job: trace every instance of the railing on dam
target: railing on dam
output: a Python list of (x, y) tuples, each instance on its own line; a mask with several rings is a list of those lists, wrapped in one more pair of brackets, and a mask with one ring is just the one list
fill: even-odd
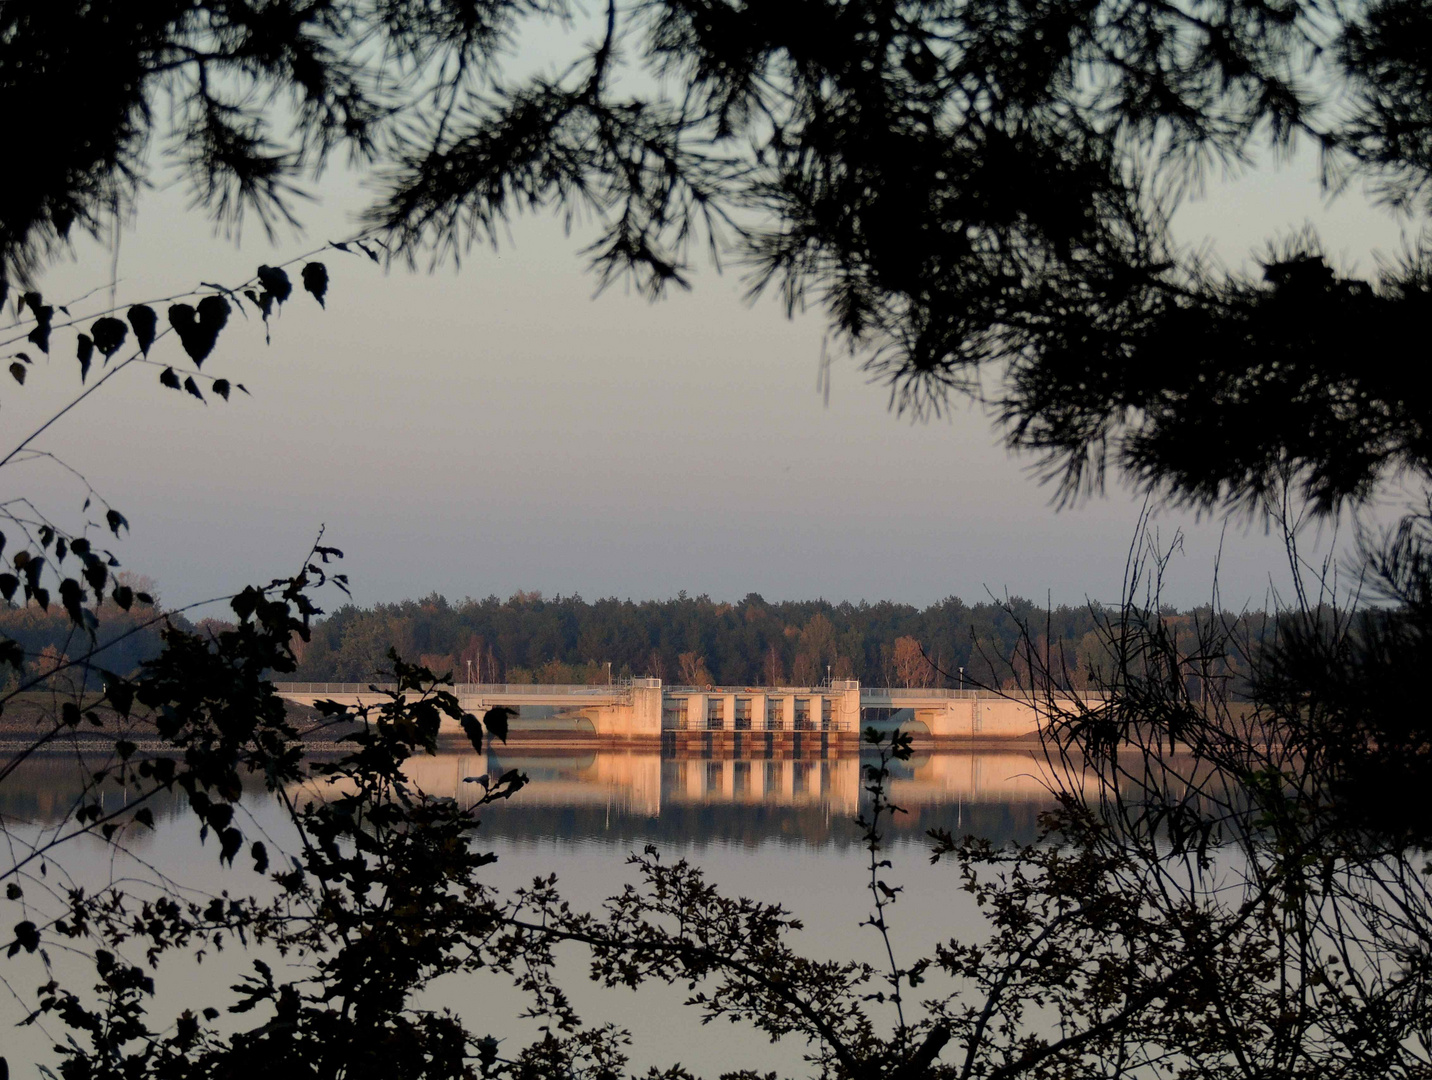
[[(459, 696), (532, 696), (609, 697), (624, 693), (631, 689), (631, 683), (610, 684), (459, 684), (442, 688)], [(390, 692), (396, 688), (396, 684), (386, 683), (288, 682), (278, 682), (273, 685), (279, 694), (300, 695), (349, 695)]]
[(1021, 702), (1068, 701), (1079, 700), (1088, 702), (1103, 701), (1106, 695), (1098, 691), (1069, 690), (1055, 689), (1033, 693), (1027, 690), (958, 689), (917, 687), (862, 687), (860, 690), (862, 705), (878, 704), (891, 698), (898, 698), (903, 700), (918, 699), (934, 701), (961, 700), (975, 700), (988, 701), (994, 699), (1016, 700)]
[(451, 690), (459, 696), (517, 696), (526, 695), (584, 697), (608, 697), (628, 693), (631, 688), (630, 683), (617, 682), (610, 684), (492, 684), (458, 683)]
[(770, 696), (786, 696), (791, 695), (806, 696), (836, 693), (842, 692), (842, 688), (838, 685), (833, 689), (830, 685), (804, 686), (771, 686), (663, 685), (663, 693), (680, 695), (699, 694), (715, 696), (764, 694)]
[(991, 696), (991, 691), (917, 687), (861, 687), (860, 692), (863, 704), (867, 699), (878, 700), (894, 697), (905, 698), (927, 698), (931, 700), (974, 700), (982, 695), (987, 698)]

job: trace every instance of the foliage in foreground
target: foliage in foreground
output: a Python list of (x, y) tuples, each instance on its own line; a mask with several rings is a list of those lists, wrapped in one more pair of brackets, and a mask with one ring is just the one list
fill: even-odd
[[(603, 222), (593, 259), (608, 279), (630, 270), (651, 294), (683, 282), (693, 238), (745, 257), (793, 306), (814, 295), (904, 408), (939, 409), (990, 361), (1009, 365), (995, 402), (1012, 444), (1037, 451), (1066, 496), (1099, 484), (1109, 463), (1180, 500), (1250, 505), (1289, 489), (1326, 513), (1399, 471), (1425, 482), (1432, 456), (1416, 368), (1386, 360), (1421, 342), (1431, 293), (1425, 244), (1365, 281), (1335, 271), (1309, 236), (1270, 248), (1260, 278), (1222, 272), (1172, 242), (1167, 221), (1187, 183), (1210, 158), (1239, 159), (1270, 129), (1280, 149), (1301, 131), (1335, 164), (1407, 207), (1425, 203), (1428, 183), (1426, 11), (1414, 0), (1345, 5), (1252, 2), (1217, 5), (611, 2), (604, 32), (558, 77), (511, 78), (497, 60), (521, 20), (561, 19), (565, 4), (174, 3), (0, 6), (0, 96), (19, 145), (42, 147), (55, 130), (74, 134), (15, 170), (0, 216), (0, 293), (19, 292), (8, 374), (21, 387), (65, 326), (88, 393), (128, 365), (154, 364), (163, 387), (209, 401), (243, 389), (201, 369), (236, 304), (268, 317), (294, 289), (284, 272), (265, 265), (247, 289), (204, 289), (164, 313), (189, 365), (149, 357), (160, 315), (143, 304), (80, 324), (27, 286), (75, 225), (94, 228), (135, 189), (154, 116), (171, 114), (200, 199), (232, 225), (242, 209), (281, 216), (285, 186), (340, 145), (397, 166), (373, 221), (404, 251), (458, 252), (520, 205), (592, 210)], [(61, 1026), (60, 1072), (72, 1077), (227, 1076), (252, 1068), (323, 1075), (605, 1077), (625, 1068), (622, 1034), (576, 1017), (552, 967), (558, 943), (585, 943), (597, 978), (615, 985), (666, 980), (689, 987), (693, 1010), (808, 1042), (814, 1073), (845, 1077), (1126, 1075), (1160, 1069), (1198, 1078), (1427, 1076), (1429, 929), (1424, 810), (1377, 812), (1387, 769), (1416, 784), (1429, 770), (1426, 712), (1413, 687), (1431, 630), (1427, 518), (1414, 514), (1358, 567), (1398, 606), (1390, 621), (1346, 618), (1300, 596), (1304, 625), (1256, 675), (1251, 710), (1210, 692), (1237, 643), (1211, 618), (1192, 657), (1138, 604), (1105, 615), (1109, 697), (1051, 725), (1053, 779), (1090, 766), (1094, 785), (1062, 784), (1042, 843), (1010, 850), (940, 835), (992, 920), (989, 940), (944, 942), (905, 967), (812, 963), (790, 947), (786, 912), (719, 894), (688, 866), (639, 856), (634, 887), (597, 913), (572, 912), (549, 882), (508, 897), (484, 889), (471, 816), (410, 786), (400, 766), (430, 743), (455, 703), (430, 672), (394, 663), (401, 690), (381, 708), (328, 717), (349, 739), (338, 761), (309, 760), (264, 680), (291, 671), (322, 569), (237, 598), (235, 627), (207, 637), (168, 629), (165, 653), (135, 679), (105, 676), (103, 706), (123, 729), (62, 826), (42, 835), (9, 829), (10, 972), (39, 959), (34, 1021)], [(253, 868), (255, 888), (212, 897), (151, 874), (92, 887), (65, 880), (62, 855), (79, 835), (121, 847), (164, 793), (178, 794), (227, 863)], [(17, 502), (5, 517), (26, 539), (0, 580), (0, 595), (57, 604), (83, 637), (101, 604), (135, 605), (96, 537), (125, 529), (118, 509), (72, 536)], [(285, 950), (295, 966), (258, 966), (234, 991), (233, 1016), (147, 1016), (155, 962), (167, 953), (233, 945)], [(413, 990), (441, 972), (509, 972), (549, 1032), (519, 1048), (417, 1005)], [(255, 777), (284, 802), (299, 843), (283, 852), (246, 830), (239, 793)], [(880, 858), (884, 757), (870, 775), (871, 923), (885, 930), (897, 891)], [(63, 700), (18, 760), (104, 718), (92, 697)], [(637, 61), (678, 96), (629, 97), (622, 44)], [(292, 93), (297, 146), (278, 146), (263, 103)], [(1031, 633), (1027, 675), (1049, 686), (1061, 665)], [(60, 984), (58, 950), (88, 959), (93, 985)], [(139, 754), (129, 721), (160, 734), (157, 754)], [(321, 303), (327, 274), (310, 263), (301, 281)], [(487, 800), (513, 794), (516, 776), (487, 781)], [(408, 78), (393, 81), (368, 61), (394, 59)], [(25, 663), (19, 646), (0, 642), (0, 662)], [(36, 454), (30, 436), (0, 462)]]
[[(60, 1027), (57, 1073), (64, 1077), (221, 1077), (281, 1070), (285, 1075), (437, 1077), (608, 1077), (627, 1070), (626, 1033), (579, 1014), (564, 991), (559, 945), (586, 946), (591, 977), (614, 989), (656, 982), (684, 988), (692, 1013), (805, 1044), (812, 1075), (857, 1078), (1131, 1075), (1168, 1070), (1185, 1077), (1425, 1076), (1432, 909), (1416, 846), (1343, 819), (1321, 791), (1325, 763), (1269, 737), (1278, 717), (1190, 699), (1156, 662), (1185, 663), (1129, 609), (1107, 624), (1113, 646), (1145, 654), (1126, 674), (1123, 699), (1055, 722), (1047, 749), (1052, 779), (1070, 779), (1087, 762), (1096, 784), (1060, 783), (1037, 843), (999, 848), (977, 838), (936, 835), (935, 858), (951, 857), (990, 924), (986, 938), (935, 940), (926, 954), (901, 963), (887, 937), (901, 891), (880, 843), (894, 808), (886, 796), (890, 761), (910, 755), (909, 737), (870, 732), (862, 826), (870, 856), (871, 928), (885, 937), (888, 965), (809, 960), (793, 944), (799, 921), (780, 907), (726, 896), (685, 860), (668, 864), (654, 848), (632, 857), (633, 883), (595, 912), (572, 909), (552, 878), (506, 895), (485, 884), (475, 810), (521, 791), (521, 775), (471, 778), (483, 792), (471, 809), (414, 788), (402, 769), (410, 756), (434, 752), (443, 720), (461, 725), (475, 746), (505, 729), (493, 715), (486, 734), (431, 671), (392, 658), (396, 687), (379, 706), (322, 708), (343, 752), (330, 757), (307, 754), (266, 679), (293, 669), (293, 641), (308, 632), (298, 600), (312, 584), (306, 575), (234, 598), (235, 629), (209, 637), (169, 628), (162, 657), (106, 689), (106, 706), (131, 723), (147, 717), (164, 744), (154, 755), (117, 741), (63, 827), (41, 835), (7, 823), (7, 840), (20, 855), (0, 875), (22, 915), (6, 940), (12, 986), (37, 958), (46, 974), (27, 1021)], [(251, 887), (208, 896), (154, 873), (124, 872), (100, 889), (66, 886), (64, 847), (80, 832), (101, 836), (122, 860), (129, 835), (153, 826), (152, 805), (169, 792), (187, 803), (194, 826), (215, 837), (219, 863), (253, 872)], [(229, 1013), (151, 1017), (147, 1006), (165, 956), (227, 947), (259, 950), (230, 996)], [(419, 1002), (419, 991), (439, 975), (505, 974), (544, 1032), (529, 1046)], [(293, 840), (257, 835), (239, 795), (253, 778), (283, 807)], [(61, 976), (56, 949), (90, 958), (92, 983)], [(123, 809), (99, 796), (124, 788)], [(687, 1076), (674, 1062), (660, 1076)]]
[[(227, 1077), (257, 1070), (324, 1076), (607, 1078), (628, 1069), (627, 1034), (573, 1009), (556, 956), (565, 945), (587, 948), (591, 976), (612, 989), (656, 982), (684, 988), (694, 1017), (727, 1019), (805, 1046), (811, 1075), (848, 1078), (1121, 1076), (1166, 1069), (1191, 1078), (1426, 1075), (1432, 914), (1425, 868), (1426, 815), (1370, 814), (1366, 793), (1388, 765), (1425, 775), (1425, 728), (1400, 672), (1420, 663), (1428, 626), (1425, 525), (1415, 520), (1368, 557), (1396, 610), (1379, 618), (1345, 617), (1319, 600), (1300, 605), (1274, 651), (1249, 651), (1247, 628), (1207, 613), (1191, 643), (1160, 611), (1157, 589), (1135, 601), (1139, 562), (1122, 608), (1088, 613), (1104, 665), (1091, 674), (1108, 694), (1084, 704), (1050, 700), (1045, 759), (1055, 805), (1037, 842), (1012, 848), (936, 832), (935, 856), (956, 859), (966, 888), (990, 918), (986, 938), (944, 940), (903, 961), (885, 936), (885, 965), (810, 959), (795, 946), (793, 913), (721, 892), (689, 864), (636, 855), (631, 887), (594, 912), (571, 908), (553, 879), (507, 894), (486, 884), (474, 810), (519, 793), (521, 775), (473, 778), (482, 793), (472, 808), (416, 789), (403, 763), (435, 750), (442, 721), (455, 722), (477, 746), (503, 726), (463, 714), (441, 675), (390, 656), (397, 688), (379, 708), (326, 707), (315, 731), (341, 739), (338, 756), (313, 756), (268, 681), (294, 672), (320, 612), (310, 593), (330, 582), (338, 550), (316, 543), (299, 574), (231, 598), (232, 622), (189, 628), (155, 611), (134, 623), (161, 631), (163, 650), (132, 678), (101, 669), (96, 608), (142, 609), (151, 600), (111, 576), (115, 559), (89, 535), (62, 532), (26, 503), (5, 508), (26, 543), (12, 559), (15, 595), (55, 604), (83, 647), (46, 678), (56, 707), (0, 771), (0, 785), (34, 752), (63, 748), (82, 763), (83, 792), (57, 825), (5, 822), (8, 983), (25, 1003), (27, 1021), (55, 1033), (55, 1070), (68, 1078)], [(253, 876), (221, 893), (163, 875), (132, 844), (166, 800), (178, 800), (229, 874)], [(154, 1016), (152, 998), (166, 960), (220, 950), (255, 950), (225, 1012)], [(443, 975), (508, 976), (516, 1003), (545, 1025), (537, 1041), (521, 1046), (501, 1025), (424, 1007), (421, 990)], [(870, 856), (871, 932), (887, 936), (901, 890), (881, 849), (890, 818), (887, 766), (911, 747), (874, 734), (862, 827)], [(1058, 640), (1028, 624), (1012, 675), (1036, 694), (1069, 682)], [(120, 871), (96, 885), (66, 863), (81, 836), (110, 845)], [(263, 834), (242, 797), (247, 787), (279, 802), (292, 839)], [(100, 673), (103, 692), (55, 680), (69, 670)], [(1237, 701), (1228, 672), (1247, 672), (1253, 700)], [(117, 535), (124, 518), (107, 506), (104, 527)], [(145, 364), (155, 337), (121, 363)], [(17, 644), (5, 652), (12, 668), (27, 659)]]
[[(399, 257), (461, 260), (472, 245), (502, 241), (511, 215), (547, 209), (596, 225), (588, 257), (604, 284), (625, 277), (649, 296), (688, 286), (700, 252), (749, 268), (751, 289), (822, 307), (836, 339), (860, 355), (900, 409), (941, 412), (959, 394), (988, 401), (1012, 445), (1034, 452), (1067, 498), (1102, 485), (1109, 467), (1196, 505), (1256, 505), (1288, 486), (1326, 512), (1405, 469), (1432, 468), (1425, 399), (1411, 364), (1428, 322), (1432, 251), (1421, 238), (1365, 276), (1335, 266), (1312, 233), (1263, 237), (1253, 273), (1225, 268), (1175, 237), (1170, 220), (1215, 166), (1273, 163), (1302, 145), (1318, 153), (1326, 192), (1367, 189), (1418, 228), (1432, 202), (1432, 117), (1424, 0), (1241, 0), (1130, 4), (1114, 0), (610, 0), (589, 13), (569, 0), (94, 0), (72, 5), (8, 3), (0, 11), (0, 105), (26, 166), (12, 170), (0, 213), (0, 292), (23, 291), (78, 230), (102, 234), (159, 168), (172, 167), (225, 230), (256, 216), (267, 230), (296, 220), (302, 191), (341, 155), (375, 182), (367, 221)], [(536, 64), (517, 45), (549, 41), (556, 57)], [(202, 316), (190, 328), (201, 341), (215, 324)]]

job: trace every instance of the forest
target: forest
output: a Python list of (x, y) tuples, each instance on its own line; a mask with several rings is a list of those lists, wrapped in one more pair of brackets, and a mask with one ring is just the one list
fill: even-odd
[[(817, 685), (829, 679), (857, 679), (864, 685), (970, 687), (1005, 688), (1028, 680), (1030, 667), (1021, 647), (1023, 626), (1037, 627), (1032, 646), (1047, 657), (1055, 678), (1074, 690), (1086, 687), (1108, 657), (1099, 623), (1107, 615), (1099, 604), (1047, 608), (1018, 597), (970, 604), (952, 596), (924, 608), (891, 602), (767, 601), (753, 592), (735, 604), (687, 594), (663, 601), (585, 600), (580, 595), (545, 597), (536, 592), (519, 592), (508, 598), (465, 599), (455, 603), (435, 594), (420, 600), (368, 607), (344, 606), (314, 627), (311, 641), (300, 646), (298, 679), (313, 681), (362, 681), (383, 669), (389, 647), (459, 681), (473, 681), (523, 683), (600, 683), (611, 677), (653, 676), (675, 685)], [(1164, 608), (1161, 615), (1175, 637), (1182, 626), (1191, 644), (1196, 620), (1211, 613)], [(1260, 637), (1266, 617), (1228, 613), (1221, 618), (1242, 636)]]
[[(451, 603), (437, 595), (396, 604), (340, 608), (318, 626), (300, 658), (300, 679), (348, 681), (367, 679), (382, 667), (389, 647), (466, 681), (470, 661), (474, 682), (580, 683), (606, 681), (609, 662), (612, 677), (653, 676), (677, 685), (815, 685), (830, 679), (859, 679), (864, 685), (955, 685), (962, 667), (971, 685), (999, 685), (1010, 676), (1009, 663), (1019, 639), (1019, 619), (1035, 616), (1035, 606), (1026, 600), (970, 605), (951, 597), (923, 609), (890, 602), (767, 601), (754, 592), (735, 604), (701, 596), (639, 602), (520, 592), (505, 600), (495, 597)], [(1089, 608), (1061, 607), (1049, 613), (1050, 636), (1064, 645), (1073, 664), (1082, 641), (1095, 629), (1095, 613)]]

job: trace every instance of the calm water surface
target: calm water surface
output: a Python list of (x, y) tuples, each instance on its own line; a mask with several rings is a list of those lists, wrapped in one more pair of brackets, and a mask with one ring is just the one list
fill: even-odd
[[(500, 858), (490, 871), (493, 884), (515, 886), (554, 872), (574, 903), (594, 908), (632, 878), (624, 856), (650, 842), (668, 859), (689, 858), (726, 892), (782, 903), (805, 922), (795, 944), (812, 956), (881, 960), (879, 936), (858, 924), (869, 914), (868, 868), (854, 819), (864, 799), (857, 756), (787, 760), (686, 757), (604, 750), (475, 754), (454, 751), (412, 762), (413, 781), (430, 793), (470, 799), (476, 787), (463, 778), (520, 768), (532, 782), (509, 803), (484, 809), (481, 837)], [(902, 963), (940, 941), (979, 935), (983, 925), (951, 865), (930, 866), (924, 832), (938, 826), (1006, 841), (1033, 837), (1039, 813), (1051, 805), (1037, 751), (1023, 750), (924, 753), (896, 766), (891, 796), (905, 811), (889, 831), (890, 880), (905, 884), (892, 920)], [(610, 1020), (633, 1031), (632, 1072), (680, 1061), (705, 1076), (744, 1066), (802, 1076), (803, 1044), (787, 1040), (777, 1045), (726, 1024), (703, 1026), (682, 1005), (683, 987), (650, 986), (636, 992), (603, 991), (586, 980), (579, 950), (573, 949), (564, 967), (567, 989), (587, 1020)], [(155, 809), (156, 829), (133, 837), (133, 859), (119, 859), (97, 841), (72, 844), (54, 865), (52, 881), (71, 879), (90, 888), (122, 876), (162, 874), (212, 890), (252, 888), (251, 873), (218, 869), (215, 845), (201, 846), (186, 807), (175, 799)], [(30, 762), (0, 788), (0, 811), (12, 836), (31, 838), (52, 827), (75, 800), (77, 762), (52, 758)], [(226, 988), (253, 959), (232, 948), (197, 965), (188, 959), (164, 961), (153, 1009), (156, 1018), (227, 1002)], [(451, 1007), (468, 1017), (475, 1030), (519, 1038), (537, 1026), (515, 1019), (524, 1003), (504, 981), (447, 979), (429, 988), (424, 1004)], [(12, 1027), (27, 1011), (21, 1001), (45, 978), (38, 965), (23, 974), (19, 959), (0, 968), (11, 988), (0, 987), (0, 1052), (9, 1055), (13, 1076), (32, 1076), (58, 1031)], [(247, 833), (267, 835), (271, 847), (286, 847), (287, 824), (272, 801), (257, 787), (245, 799)], [(10, 902), (3, 914), (21, 918)]]

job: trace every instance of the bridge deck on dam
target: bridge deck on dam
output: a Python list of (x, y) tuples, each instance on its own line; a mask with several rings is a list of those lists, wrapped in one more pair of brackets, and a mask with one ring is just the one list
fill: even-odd
[[(599, 704), (612, 705), (630, 702), (632, 688), (629, 684), (605, 685), (465, 684), (457, 684), (442, 688), (453, 693), (462, 701), (477, 698), (490, 704), (577, 707)], [(292, 700), (310, 700), (330, 699), (345, 704), (353, 704), (360, 700), (366, 703), (380, 703), (388, 693), (396, 689), (393, 683), (281, 682), (274, 684), (280, 696)]]
[[(634, 689), (659, 688), (666, 695), (682, 696), (696, 694), (709, 696), (736, 695), (832, 695), (858, 690), (862, 708), (923, 708), (951, 702), (1008, 699), (1008, 693), (971, 689), (866, 687), (838, 682), (810, 687), (786, 686), (700, 686), (664, 685), (657, 679), (604, 684), (499, 684), (457, 683), (445, 688), (460, 698), (477, 697), (497, 703), (569, 705), (604, 704), (629, 701)], [(375, 700), (394, 689), (395, 684), (354, 682), (281, 682), (274, 684), (282, 697), (344, 698), (353, 697)], [(1055, 698), (1077, 696), (1087, 700), (1096, 694), (1056, 692)]]
[[(479, 712), (496, 705), (542, 707), (570, 719), (575, 727), (612, 739), (659, 740), (665, 733), (720, 732), (829, 732), (854, 737), (861, 730), (867, 709), (887, 710), (894, 722), (920, 736), (938, 739), (1019, 738), (1037, 734), (1053, 703), (980, 690), (863, 687), (851, 679), (813, 687), (664, 686), (658, 679), (635, 679), (605, 685), (457, 684), (448, 688), (466, 711)], [(275, 684), (280, 697), (304, 704), (326, 699), (350, 706), (381, 704), (392, 684), (283, 682)], [(550, 725), (517, 715), (510, 726), (514, 734)], [(1072, 704), (1075, 694), (1061, 693), (1053, 696)], [(1076, 695), (1093, 704), (1095, 695)]]

